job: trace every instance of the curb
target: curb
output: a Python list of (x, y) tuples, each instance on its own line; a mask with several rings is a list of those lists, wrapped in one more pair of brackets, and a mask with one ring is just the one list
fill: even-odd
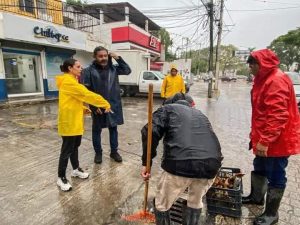
[(18, 107), (22, 106), (31, 105), (36, 105), (46, 103), (54, 102), (58, 100), (58, 98), (51, 98), (47, 99), (38, 99), (18, 100), (5, 102), (1, 103), (0, 101), (0, 109), (5, 109)]

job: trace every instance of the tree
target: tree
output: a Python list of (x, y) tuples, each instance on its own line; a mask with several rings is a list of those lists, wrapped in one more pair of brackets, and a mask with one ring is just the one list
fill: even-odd
[(84, 5), (88, 4), (87, 1), (88, 0), (81, 1), (83, 0), (66, 0), (67, 5), (75, 6), (79, 6), (83, 7)]
[(241, 61), (240, 58), (236, 57), (234, 53), (238, 48), (232, 45), (227, 45), (229, 46), (221, 46), (220, 57), (220, 69), (222, 72), (222, 74), (224, 74), (226, 70), (238, 70), (241, 65)]
[(173, 44), (173, 40), (171, 38), (169, 33), (165, 28), (161, 28), (158, 32), (152, 32), (152, 34), (156, 36), (160, 36), (161, 42), (162, 45), (163, 43), (165, 50), (165, 60), (167, 61), (171, 61), (175, 59), (176, 59), (175, 53), (174, 55), (169, 49)]
[[(237, 50), (236, 46), (230, 45), (226, 46), (222, 45), (220, 48), (220, 69), (223, 73), (223, 75), (226, 70), (240, 70), (245, 67), (245, 63), (243, 62), (237, 57), (233, 54), (235, 50)], [(208, 66), (209, 48), (206, 48), (195, 51), (191, 51), (192, 65), (192, 72), (196, 74), (199, 72), (207, 72), (208, 70)], [(214, 50), (215, 52), (215, 47)]]
[(167, 51), (168, 53), (169, 47), (173, 45), (173, 42), (168, 31), (164, 28), (161, 28), (159, 31), (159, 35), (161, 39), (161, 43), (165, 46), (166, 53)]
[[(192, 64), (191, 69), (192, 73), (196, 74), (201, 73), (207, 72), (208, 68), (208, 63), (209, 49), (207, 48), (203, 48), (205, 49), (196, 50), (192, 50), (190, 51), (190, 55), (192, 60)], [(183, 54), (182, 57), (186, 55), (184, 54)]]
[(287, 69), (295, 62), (300, 62), (300, 28), (298, 28), (298, 29), (290, 31), (287, 34), (280, 36), (274, 40), (272, 42), (268, 48), (269, 48), (275, 52), (278, 56), (281, 62), (281, 67)]

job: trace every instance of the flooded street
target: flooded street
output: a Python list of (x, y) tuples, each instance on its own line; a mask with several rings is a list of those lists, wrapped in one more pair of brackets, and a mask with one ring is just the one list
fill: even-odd
[[(143, 96), (123, 99), (125, 124), (119, 127), (119, 147), (123, 160), (123, 164), (117, 164), (109, 158), (110, 149), (107, 129), (103, 134), (103, 163), (99, 165), (94, 164), (94, 153), (91, 137), (91, 118), (87, 115), (85, 125), (86, 129), (79, 152), (79, 159), (81, 167), (90, 173), (90, 178), (86, 180), (80, 180), (70, 177), (71, 165), (68, 165), (67, 176), (73, 187), (72, 192), (63, 193), (56, 187), (58, 161), (62, 139), (58, 136), (56, 128), (57, 106), (56, 102), (5, 109), (0, 109), (0, 211), (1, 225), (31, 225), (54, 224), (58, 225), (125, 224), (144, 224), (123, 221), (122, 215), (129, 215), (142, 209), (143, 197), (143, 182), (140, 176), (142, 148), (140, 131), (147, 120), (147, 98)], [(240, 168), (246, 175), (243, 181), (245, 194), (249, 193), (249, 184), (253, 155), (248, 150), (251, 111), (250, 98), (250, 85), (243, 81), (239, 81), (235, 83), (223, 83), (218, 97), (213, 99), (206, 99), (206, 84), (200, 82), (193, 85), (190, 92), (196, 103), (196, 107), (201, 110), (208, 116), (221, 143), (224, 159), (223, 166)], [(280, 209), (280, 224), (300, 224), (300, 218), (295, 215), (300, 215), (300, 195), (298, 191), (300, 187), (300, 156), (294, 156), (290, 158), (288, 169), (288, 185)], [(219, 216), (215, 217), (207, 216), (204, 210), (202, 217), (203, 224), (250, 224), (255, 215), (260, 214), (261, 208), (243, 208), (243, 214), (240, 220)], [(156, 185), (160, 170), (160, 160), (158, 156), (153, 166), (152, 177), (150, 181), (150, 197), (154, 197)], [(162, 100), (155, 98), (155, 108), (159, 107)], [(162, 153), (160, 145), (158, 152)]]

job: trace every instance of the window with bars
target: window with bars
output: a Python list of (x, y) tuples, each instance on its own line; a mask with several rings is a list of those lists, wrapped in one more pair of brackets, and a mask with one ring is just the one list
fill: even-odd
[(34, 9), (35, 5), (34, 4), (34, 0), (19, 0), (19, 8), (23, 11), (30, 13), (34, 14), (32, 13), (34, 13)]

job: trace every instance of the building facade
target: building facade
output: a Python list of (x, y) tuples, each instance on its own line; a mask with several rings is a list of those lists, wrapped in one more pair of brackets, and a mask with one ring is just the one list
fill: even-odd
[(106, 43), (111, 46), (111, 50), (139, 50), (152, 55), (148, 62), (148, 69), (162, 70), (162, 63), (159, 61), (164, 61), (162, 51), (163, 53), (163, 47), (159, 38), (159, 33), (160, 27), (136, 8), (127, 2), (123, 3), (97, 4), (86, 6), (85, 9), (91, 15), (99, 19), (100, 21), (99, 31), (101, 39)]
[(135, 8), (130, 3), (101, 4), (80, 6), (81, 5), (68, 5), (60, 0), (3, 0), (0, 4), (0, 101), (8, 101), (12, 98), (35, 96), (48, 98), (58, 95), (54, 77), (60, 73), (60, 66), (65, 59), (73, 57), (81, 61), (84, 67), (88, 66), (93, 60), (92, 53), (96, 46), (103, 46), (111, 50), (140, 50), (152, 56), (148, 59), (148, 69), (162, 70), (161, 56), (162, 46), (158, 34), (160, 27)]
[(0, 101), (7, 101), (12, 98), (31, 96), (37, 96), (52, 97), (58, 94), (55, 82), (55, 76), (61, 73), (60, 66), (65, 59), (72, 57), (78, 58), (85, 65), (91, 62), (93, 49), (97, 46), (104, 45), (94, 33), (100, 23), (98, 19), (82, 13), (77, 13), (75, 8), (69, 8), (66, 10), (61, 10), (65, 7), (60, 0), (48, 0), (16, 1), (12, 0), (7, 3), (11, 7), (5, 7), (0, 3)]

